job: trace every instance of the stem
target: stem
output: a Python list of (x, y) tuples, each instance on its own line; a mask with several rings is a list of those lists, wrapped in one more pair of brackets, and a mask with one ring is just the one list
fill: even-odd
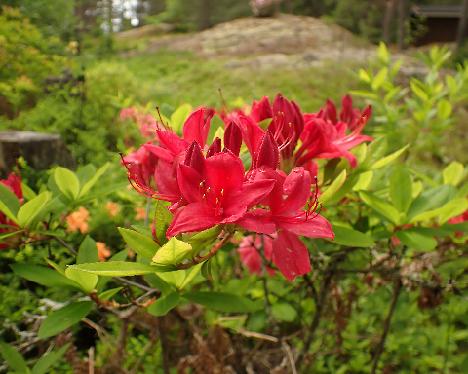
[(163, 368), (164, 374), (170, 374), (170, 365), (168, 353), (168, 342), (166, 332), (164, 317), (162, 317), (158, 319), (158, 330), (160, 338), (163, 362)]
[(385, 319), (383, 328), (383, 332), (375, 351), (372, 364), (371, 374), (375, 374), (376, 373), (379, 361), (382, 354), (383, 353), (386, 340), (390, 328), (391, 322), (397, 303), (402, 287), (402, 283), (400, 278), (396, 278), (394, 282), (392, 299), (389, 310)]
[(193, 258), (190, 262), (186, 263), (181, 263), (176, 265), (176, 269), (180, 270), (187, 269), (188, 269), (195, 265), (199, 264), (208, 260), (214, 256), (223, 246), (225, 244), (230, 240), (233, 234), (234, 233), (227, 233), (220, 241), (213, 245), (213, 246), (207, 254), (203, 256), (197, 256)]

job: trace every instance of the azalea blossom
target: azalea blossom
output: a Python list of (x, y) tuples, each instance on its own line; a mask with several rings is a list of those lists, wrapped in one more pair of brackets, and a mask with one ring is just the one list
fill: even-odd
[(111, 251), (104, 242), (96, 242), (97, 249), (98, 253), (98, 257), (99, 261), (105, 261), (111, 255)]
[(114, 217), (117, 216), (120, 210), (120, 206), (116, 203), (110, 201), (106, 203), (105, 207), (110, 217)]
[[(278, 94), (271, 104), (266, 96), (253, 104), (249, 114), (239, 110), (221, 114), (225, 125), (224, 135), (209, 142), (208, 136), (214, 111), (207, 108), (200, 108), (191, 113), (184, 124), (181, 137), (169, 129), (158, 129), (154, 140), (145, 144), (132, 154), (123, 157), (130, 181), (139, 192), (156, 199), (171, 202), (169, 209), (174, 215), (166, 234), (168, 238), (187, 233), (195, 233), (220, 225), (229, 232), (239, 231), (247, 233), (238, 250), (241, 259), (252, 272), (259, 273), (264, 269), (271, 274), (274, 270), (270, 266), (275, 266), (289, 281), (311, 270), (308, 249), (299, 237), (334, 239), (330, 223), (318, 213), (318, 186), (315, 174), (309, 166), (314, 157), (297, 167), (297, 152), (307, 124), (306, 117), (295, 102), (289, 100)], [(250, 167), (244, 167), (242, 149), (244, 143), (251, 156)], [(345, 118), (354, 118), (347, 107)], [(263, 265), (263, 258), (270, 263)]]
[[(7, 187), (11, 192), (13, 192), (22, 204), (23, 196), (21, 186), (21, 178), (16, 174), (12, 172), (8, 175), (9, 176), (5, 179), (0, 180), (0, 183)], [(18, 226), (15, 222), (11, 221), (4, 213), (0, 212), (0, 235), (8, 233), (17, 230)], [(9, 247), (9, 244), (5, 242), (0, 243), (0, 249), (5, 249)]]
[(67, 230), (69, 232), (74, 232), (78, 231), (85, 235), (89, 230), (89, 226), (88, 222), (90, 215), (88, 210), (84, 207), (79, 207), (78, 210), (73, 212), (66, 216)]

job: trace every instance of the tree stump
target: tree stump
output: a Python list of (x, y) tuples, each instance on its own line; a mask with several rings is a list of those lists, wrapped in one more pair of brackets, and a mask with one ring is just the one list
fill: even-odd
[(29, 166), (35, 169), (46, 169), (54, 165), (59, 165), (69, 167), (74, 167), (75, 163), (73, 158), (58, 134), (42, 133), (30, 131), (5, 131), (0, 133), (0, 173), (5, 175), (15, 167), (17, 163), (17, 159), (22, 156)]

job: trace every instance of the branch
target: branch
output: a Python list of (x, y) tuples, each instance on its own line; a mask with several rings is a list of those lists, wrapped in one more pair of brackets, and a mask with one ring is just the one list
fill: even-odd
[(371, 371), (371, 374), (375, 374), (377, 369), (380, 358), (383, 352), (387, 336), (390, 328), (391, 322), (396, 306), (402, 287), (402, 283), (400, 278), (394, 280), (393, 293), (390, 307), (384, 322), (383, 331), (382, 335), (376, 348), (374, 354)]

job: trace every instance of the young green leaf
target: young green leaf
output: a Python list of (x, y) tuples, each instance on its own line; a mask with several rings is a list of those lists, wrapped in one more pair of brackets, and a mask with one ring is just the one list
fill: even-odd
[(174, 265), (179, 263), (185, 259), (189, 257), (192, 251), (192, 246), (188, 243), (179, 240), (173, 237), (157, 251), (153, 258), (153, 262), (157, 264), (164, 265)]
[(238, 295), (221, 292), (206, 292), (200, 291), (198, 292), (190, 292), (183, 294), (183, 297), (195, 303), (200, 304), (210, 309), (221, 312), (232, 313), (243, 313), (256, 311), (261, 309), (263, 306), (258, 303), (256, 303), (249, 299)]
[(50, 192), (43, 192), (22, 206), (20, 208), (18, 214), (18, 224), (22, 227), (27, 227), (34, 222), (35, 219), (40, 219), (46, 205), (49, 201), (51, 197)]
[(351, 247), (369, 247), (373, 246), (374, 242), (370, 236), (366, 234), (344, 226), (333, 225), (333, 231), (335, 235), (333, 241), (334, 243)]
[(77, 264), (98, 262), (98, 252), (97, 248), (96, 243), (88, 234), (80, 245), (77, 256), (76, 262)]
[(343, 169), (340, 173), (333, 181), (324, 192), (320, 195), (319, 199), (322, 204), (324, 204), (332, 198), (335, 193), (339, 190), (344, 183), (346, 179), (346, 169)]
[(377, 212), (386, 218), (391, 222), (395, 224), (399, 224), (400, 220), (400, 214), (397, 209), (388, 203), (381, 199), (369, 193), (361, 190), (360, 195), (361, 199), (370, 207)]
[(136, 231), (131, 230), (123, 228), (118, 228), (118, 229), (128, 246), (132, 249), (140, 256), (147, 259), (151, 259), (155, 254), (159, 248), (158, 244), (154, 242), (152, 238), (144, 235)]
[(167, 313), (178, 305), (180, 297), (178, 292), (173, 292), (169, 294), (160, 298), (147, 308), (147, 311), (151, 314), (157, 317), (163, 316), (167, 314)]
[(378, 169), (383, 167), (387, 165), (396, 160), (399, 156), (403, 154), (409, 146), (410, 145), (406, 145), (406, 146), (392, 153), (391, 154), (380, 159), (371, 165), (371, 169)]
[(406, 213), (412, 201), (412, 183), (410, 174), (407, 168), (401, 166), (397, 166), (394, 170), (390, 178), (390, 197), (394, 206), (402, 213)]
[(68, 267), (65, 271), (65, 274), (67, 278), (79, 284), (84, 292), (91, 293), (95, 288), (98, 281), (98, 277), (96, 274), (92, 274), (75, 268)]
[(26, 374), (31, 372), (27, 365), (24, 359), (18, 351), (10, 345), (6, 343), (0, 341), (0, 353), (3, 358), (8, 365), (11, 370), (17, 373), (21, 373), (22, 374), (26, 373)]
[(109, 164), (105, 164), (95, 172), (93, 176), (88, 180), (84, 183), (79, 194), (80, 198), (86, 195), (98, 181), (101, 176), (106, 172), (109, 167)]
[(448, 185), (443, 185), (427, 190), (423, 191), (412, 203), (408, 211), (408, 217), (410, 221), (422, 213), (438, 208), (444, 205), (449, 202), (456, 192), (455, 187)]
[(44, 320), (39, 329), (38, 333), (38, 337), (42, 339), (48, 338), (56, 335), (66, 329), (77, 323), (89, 314), (93, 307), (93, 302), (89, 301), (83, 301), (70, 304), (58, 310), (53, 312)]
[(61, 167), (57, 167), (54, 172), (54, 176), (55, 182), (60, 191), (67, 197), (72, 200), (77, 199), (80, 189), (80, 183), (76, 174), (72, 171), (66, 168)]
[(1, 183), (0, 184), (0, 211), (4, 213), (8, 218), (17, 223), (17, 215), (20, 208), (20, 204), (19, 200), (15, 194), (11, 190)]
[(73, 265), (69, 266), (69, 268), (75, 268), (90, 273), (102, 276), (108, 276), (112, 277), (141, 275), (167, 271), (171, 271), (171, 268), (167, 266), (147, 265), (142, 263), (117, 261), (111, 261), (107, 262), (102, 262)]
[(185, 103), (181, 105), (172, 113), (170, 120), (171, 126), (174, 131), (179, 134), (181, 135), (184, 122), (192, 111), (192, 106), (189, 104)]
[(15, 274), (30, 281), (35, 282), (48, 287), (61, 286), (72, 287), (77, 288), (78, 286), (76, 283), (68, 279), (62, 275), (58, 272), (48, 268), (36, 265), (30, 264), (22, 264), (18, 263), (10, 266)]
[(292, 322), (297, 317), (297, 313), (293, 306), (291, 304), (285, 303), (275, 303), (272, 307), (271, 311), (274, 318), (280, 321)]
[(437, 242), (433, 237), (425, 235), (422, 233), (415, 230), (410, 229), (403, 231), (397, 231), (396, 235), (401, 241), (404, 244), (410, 248), (418, 250), (429, 251), (435, 248), (437, 244)]
[(105, 291), (99, 294), (98, 296), (99, 300), (101, 300), (105, 301), (109, 300), (120, 291), (124, 287), (117, 287)]
[(460, 182), (463, 176), (464, 168), (462, 164), (458, 162), (451, 162), (443, 171), (443, 176), (444, 184), (448, 184), (450, 185), (457, 186)]

